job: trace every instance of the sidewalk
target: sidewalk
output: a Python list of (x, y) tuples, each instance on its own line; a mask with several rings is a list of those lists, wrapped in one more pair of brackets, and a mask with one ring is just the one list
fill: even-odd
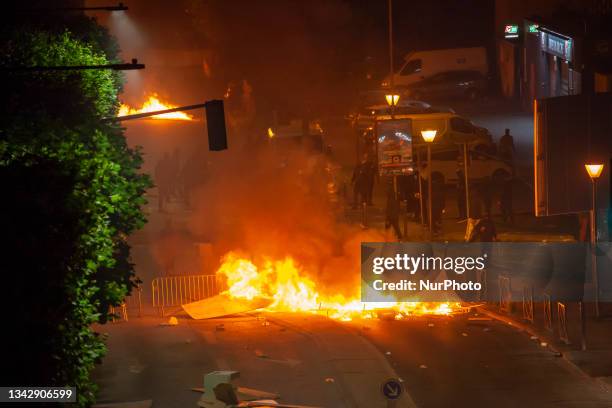
[[(560, 329), (556, 311), (553, 310), (553, 324), (552, 331), (545, 329), (543, 322), (544, 318), (542, 304), (535, 304), (534, 323), (529, 322), (524, 320), (519, 312), (520, 304), (513, 308), (513, 312), (509, 314), (500, 312), (496, 306), (478, 307), (480, 312), (498, 320), (509, 324), (522, 330), (534, 340), (539, 342), (547, 347), (574, 367), (582, 374), (599, 382), (612, 392), (612, 321), (610, 317), (595, 319), (592, 304), (586, 304), (587, 317), (586, 322), (586, 337), (587, 351), (581, 351), (581, 336), (579, 311), (577, 305), (569, 303), (567, 314), (567, 332), (570, 343), (560, 340)], [(607, 310), (608, 316), (612, 316), (612, 305), (608, 305), (601, 310)]]

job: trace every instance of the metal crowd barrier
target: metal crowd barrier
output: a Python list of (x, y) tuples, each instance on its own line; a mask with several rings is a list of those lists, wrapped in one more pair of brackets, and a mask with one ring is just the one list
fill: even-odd
[(551, 303), (552, 305), (551, 296), (548, 294), (544, 294), (544, 305), (543, 303), (544, 311), (544, 328), (550, 332), (553, 332), (553, 315), (552, 308)]
[(567, 314), (566, 305), (561, 302), (557, 302), (557, 310), (559, 334), (559, 339), (566, 344), (570, 344), (569, 336), (567, 329)]
[(123, 302), (117, 306), (109, 306), (109, 312), (112, 316), (109, 320), (112, 322), (116, 322), (120, 320), (128, 321), (128, 309), (138, 309), (137, 316), (142, 318), (142, 289), (139, 285), (138, 287), (133, 288), (131, 294), (125, 297)]
[(124, 303), (127, 309), (137, 309), (138, 311), (137, 317), (142, 317), (142, 289), (139, 285), (138, 287), (133, 288), (131, 294), (124, 299)]
[(522, 303), (522, 307), (523, 319), (531, 323), (534, 323), (534, 292), (533, 287), (528, 286), (524, 286), (523, 288)]
[(179, 307), (183, 304), (201, 300), (218, 294), (225, 289), (225, 282), (220, 276), (214, 275), (185, 275), (181, 276), (176, 276), (160, 277), (153, 279), (151, 284), (152, 292), (152, 301), (153, 307), (157, 309), (162, 316), (164, 316), (166, 308)]
[(510, 278), (506, 276), (501, 275), (498, 277), (499, 281), (499, 305), (500, 311), (507, 313), (512, 313), (512, 297), (511, 282)]
[(128, 321), (128, 316), (126, 304), (124, 301), (123, 303), (118, 306), (110, 306), (109, 309), (109, 314), (111, 315), (109, 321), (114, 323), (120, 320)]

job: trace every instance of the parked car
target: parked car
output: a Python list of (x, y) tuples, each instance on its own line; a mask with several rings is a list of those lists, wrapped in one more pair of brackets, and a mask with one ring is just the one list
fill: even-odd
[[(476, 149), (470, 149), (468, 152), (468, 175), (470, 181), (480, 181), (486, 179), (491, 179), (497, 184), (501, 184), (501, 182), (512, 174), (512, 168), (507, 162), (496, 157), (484, 151)], [(445, 184), (456, 184), (458, 177), (458, 170), (463, 168), (463, 156), (460, 149), (447, 149), (432, 152), (432, 176), (444, 181)], [(428, 165), (424, 161), (420, 168), (426, 169)], [(424, 178), (427, 178), (426, 173), (424, 171)], [(422, 159), (426, 156), (421, 155)]]
[(362, 129), (372, 125), (373, 121), (378, 117), (383, 116), (389, 116), (392, 114), (396, 116), (421, 114), (438, 113), (455, 113), (451, 108), (433, 106), (425, 102), (421, 101), (406, 99), (400, 99), (398, 105), (392, 108), (386, 104), (381, 104), (369, 106), (360, 109), (357, 113), (346, 116), (355, 128)]
[(392, 134), (402, 139), (404, 143), (410, 143), (413, 147), (413, 155), (422, 154), (428, 144), (423, 140), (421, 132), (425, 130), (437, 130), (436, 136), (430, 146), (433, 153), (452, 151), (454, 162), (460, 149), (465, 143), (470, 150), (485, 152), (489, 154), (494, 154), (495, 148), (490, 132), (486, 129), (475, 125), (468, 119), (451, 112), (437, 112), (435, 113), (420, 113), (393, 115), (376, 115), (368, 119), (370, 124), (364, 119), (363, 123), (358, 124), (354, 129), (358, 132), (357, 147), (359, 154), (367, 153), (376, 156), (380, 154), (379, 147), (391, 129), (398, 129)]
[(412, 99), (419, 100), (429, 100), (459, 98), (465, 98), (474, 100), (486, 94), (488, 86), (488, 79), (478, 71), (450, 71), (439, 73), (422, 81), (407, 86), (404, 91), (403, 95)]

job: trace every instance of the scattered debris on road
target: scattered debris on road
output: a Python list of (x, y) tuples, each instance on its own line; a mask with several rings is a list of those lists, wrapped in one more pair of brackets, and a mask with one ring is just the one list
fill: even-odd
[(159, 324), (162, 326), (177, 326), (178, 324), (178, 320), (175, 316), (171, 316), (166, 322)]
[(272, 299), (260, 298), (255, 298), (251, 300), (240, 298), (232, 298), (226, 294), (221, 294), (198, 301), (181, 305), (183, 308), (194, 320), (207, 319), (243, 313), (267, 307), (272, 303)]

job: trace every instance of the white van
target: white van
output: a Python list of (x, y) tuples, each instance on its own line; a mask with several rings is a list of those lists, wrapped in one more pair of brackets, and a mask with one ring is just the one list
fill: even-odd
[[(488, 67), (486, 49), (483, 47), (475, 47), (471, 48), (461, 48), (421, 51), (413, 52), (406, 55), (404, 64), (394, 75), (394, 87), (403, 87), (423, 80), (441, 72), (454, 71), (477, 71), (484, 75), (488, 74)], [(382, 84), (383, 89), (391, 86), (390, 78), (386, 77)]]

